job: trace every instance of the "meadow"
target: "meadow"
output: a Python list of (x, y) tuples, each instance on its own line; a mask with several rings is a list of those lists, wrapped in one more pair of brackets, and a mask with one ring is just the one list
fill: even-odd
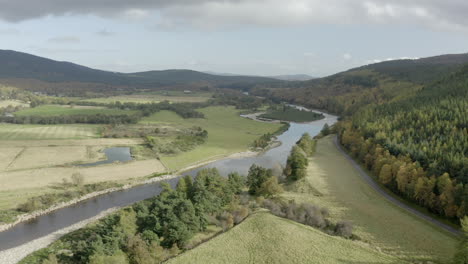
[(356, 234), (362, 239), (378, 247), (383, 251), (410, 261), (431, 261), (439, 263), (448, 263), (454, 253), (458, 239), (451, 234), (430, 223), (425, 221), (390, 203), (368, 185), (361, 177), (356, 169), (341, 154), (336, 148), (332, 140), (332, 135), (318, 141), (316, 154), (309, 160), (308, 174), (306, 178), (287, 187), (285, 192), (282, 196), (288, 199), (293, 199), (298, 202), (310, 202), (328, 208), (334, 221), (348, 219), (354, 224)]
[(39, 140), (62, 139), (79, 139), (98, 138), (99, 134), (100, 126), (96, 125), (80, 125), (76, 124), (68, 125), (26, 125), (10, 124), (0, 123), (0, 140)]
[(200, 102), (204, 102), (211, 98), (212, 94), (210, 93), (202, 93), (198, 92), (194, 93), (186, 94), (181, 91), (171, 91), (169, 92), (162, 92), (146, 93), (127, 95), (116, 96), (106, 97), (87, 99), (83, 99), (82, 101), (90, 102), (103, 103), (113, 103), (119, 101), (122, 103), (128, 102), (139, 103), (156, 103), (168, 100), (167, 101), (175, 103), (188, 102), (194, 102), (192, 103)]
[(57, 105), (43, 105), (32, 108), (24, 109), (15, 113), (16, 116), (51, 116), (74, 115), (94, 115), (98, 114), (107, 115), (115, 115), (134, 114), (136, 111), (130, 111), (117, 109), (113, 109), (90, 107), (69, 106)]
[(162, 162), (171, 170), (177, 170), (197, 163), (198, 162), (232, 154), (238, 152), (246, 151), (250, 146), (254, 140), (267, 133), (272, 133), (279, 129), (282, 125), (281, 124), (263, 123), (240, 117), (239, 111), (232, 107), (225, 107), (217, 106), (215, 107), (209, 107), (197, 110), (205, 114), (205, 118), (189, 119), (184, 119), (172, 112), (166, 111), (162, 111), (141, 120), (140, 124), (158, 124), (176, 127), (187, 128), (195, 126), (199, 126), (208, 131), (208, 137), (205, 143), (190, 151), (177, 154), (178, 155), (167, 155), (161, 157)]
[(382, 253), (363, 243), (328, 235), (311, 227), (286, 219), (277, 217), (267, 212), (259, 212), (252, 215), (239, 225), (201, 245), (169, 261), (170, 264), (187, 263), (211, 263), (215, 264), (222, 263), (311, 263), (325, 264), (346, 263), (405, 263), (404, 261)]

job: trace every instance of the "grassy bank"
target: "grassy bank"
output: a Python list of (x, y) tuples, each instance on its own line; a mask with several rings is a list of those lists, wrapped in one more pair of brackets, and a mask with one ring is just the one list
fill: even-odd
[(347, 219), (352, 221), (356, 229), (356, 234), (366, 241), (380, 248), (384, 251), (412, 261), (435, 261), (441, 263), (448, 263), (456, 248), (457, 238), (443, 230), (425, 221), (390, 203), (368, 185), (350, 163), (337, 150), (332, 140), (332, 135), (318, 141), (316, 155), (309, 161), (308, 176), (299, 182), (289, 187), (284, 196), (300, 202), (311, 202), (329, 208), (333, 217), (337, 219)]
[(172, 112), (166, 111), (162, 111), (144, 119), (139, 123), (156, 123), (163, 124), (174, 127), (185, 128), (199, 126), (208, 131), (208, 137), (205, 143), (190, 151), (168, 156), (161, 156), (162, 162), (171, 170), (177, 170), (201, 161), (217, 157), (247, 150), (254, 140), (267, 133), (273, 133), (283, 125), (279, 124), (263, 123), (240, 117), (237, 110), (233, 107), (208, 107), (198, 110), (205, 115), (205, 119), (184, 119)]
[(267, 263), (391, 263), (403, 263), (401, 260), (381, 253), (369, 247), (363, 243), (356, 242), (338, 237), (330, 236), (311, 227), (297, 223), (287, 219), (277, 217), (265, 212), (260, 212), (251, 216), (240, 225), (192, 250), (187, 252), (168, 262), (172, 264), (183, 263)]

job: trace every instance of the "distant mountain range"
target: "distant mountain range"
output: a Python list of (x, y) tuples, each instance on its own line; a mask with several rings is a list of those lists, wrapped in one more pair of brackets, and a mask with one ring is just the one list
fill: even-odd
[(308, 94), (297, 102), (304, 100), (320, 101), (320, 105), (325, 105), (324, 96), (331, 96), (340, 95), (373, 87), (377, 80), (381, 80), (386, 76), (394, 80), (405, 81), (422, 84), (433, 81), (442, 74), (447, 73), (468, 62), (468, 54), (458, 54), (444, 55), (414, 60), (401, 60), (389, 61), (363, 66), (323, 78), (316, 78), (303, 74), (264, 77), (260, 76), (244, 76), (225, 73), (204, 72), (182, 69), (178, 69), (129, 73), (121, 73), (94, 69), (69, 62), (57, 61), (25, 53), (9, 50), (0, 50), (0, 84), (5, 84), (36, 91), (43, 91), (56, 94), (63, 93), (70, 95), (79, 95), (84, 93), (144, 90), (179, 89), (205, 89), (228, 88), (241, 90), (283, 88), (290, 88), (299, 89), (298, 93), (292, 93), (287, 90), (285, 95), (280, 95), (285, 99), (292, 97), (297, 98), (298, 94)]
[[(315, 78), (311, 76), (306, 74), (293, 74), (291, 75), (285, 75), (265, 76), (260, 76), (262, 77), (271, 78), (279, 80), (288, 81), (305, 81), (310, 80)], [(204, 73), (213, 74), (211, 75), (228, 76), (239, 76), (241, 75), (229, 73), (221, 73), (210, 71), (204, 71)], [(254, 76), (256, 75), (251, 75)]]
[(295, 74), (293, 75), (286, 75), (268, 76), (271, 78), (287, 81), (306, 81), (316, 78), (306, 74)]
[(77, 87), (83, 89), (84, 85), (92, 90), (92, 87), (99, 87), (99, 90), (116, 88), (125, 89), (131, 87), (137, 89), (184, 88), (213, 87), (228, 88), (237, 88), (244, 89), (256, 84), (267, 84), (279, 81), (277, 79), (264, 77), (252, 76), (225, 76), (209, 74), (192, 70), (180, 69), (127, 73), (114, 72), (94, 69), (76, 64), (68, 62), (57, 61), (25, 53), (8, 50), (0, 50), (0, 82), (27, 88), (35, 89), (37, 87), (55, 87), (59, 84), (66, 84), (67, 89), (72, 89), (70, 83), (75, 83)]

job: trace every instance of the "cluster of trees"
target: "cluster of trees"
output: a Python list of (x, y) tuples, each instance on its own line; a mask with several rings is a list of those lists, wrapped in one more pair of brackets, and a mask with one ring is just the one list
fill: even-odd
[[(159, 196), (137, 203), (105, 218), (96, 224), (74, 232), (64, 237), (53, 250), (49, 249), (47, 252), (52, 254), (41, 257), (47, 261), (57, 261), (61, 263), (136, 263), (140, 264), (149, 263), (159, 263), (170, 257), (175, 255), (187, 246), (187, 242), (198, 232), (205, 230), (209, 224), (218, 224), (225, 230), (240, 222), (248, 216), (249, 212), (248, 208), (240, 204), (238, 196), (245, 185), (245, 178), (235, 173), (230, 174), (228, 178), (221, 177), (216, 169), (206, 169), (199, 172), (194, 181), (189, 175), (179, 180), (176, 189), (172, 189), (168, 184), (163, 184), (163, 191)], [(38, 262), (28, 259), (32, 262)]]
[(296, 144), (292, 149), (290, 154), (288, 157), (285, 169), (284, 168), (284, 173), (287, 179), (291, 181), (295, 181), (303, 178), (307, 175), (308, 157), (312, 156), (315, 152), (316, 146), (316, 140), (312, 139), (308, 133), (305, 133)]
[(385, 146), (380, 144), (375, 138), (366, 138), (364, 134), (358, 130), (349, 122), (345, 122), (340, 125), (339, 131), (340, 139), (342, 144), (353, 156), (364, 164), (377, 177), (378, 181), (397, 194), (424, 207), (437, 214), (450, 218), (463, 218), (468, 212), (468, 184), (462, 182), (452, 177), (446, 172), (438, 174), (428, 172), (418, 161), (414, 161), (409, 154), (399, 153), (396, 155), (391, 153)]
[(210, 101), (214, 104), (221, 105), (231, 105), (236, 107), (236, 109), (247, 109), (255, 111), (261, 106), (270, 102), (268, 99), (251, 96), (248, 95), (236, 90), (223, 89), (223, 92), (218, 92), (213, 95), (213, 99)]
[(293, 201), (284, 202), (284, 201), (266, 199), (263, 202), (263, 206), (271, 211), (274, 215), (285, 218), (307, 225), (317, 228), (331, 235), (341, 236), (347, 238), (356, 238), (353, 234), (353, 227), (351, 223), (347, 221), (341, 221), (335, 224), (328, 219), (329, 214), (328, 209), (319, 207), (309, 203), (298, 204)]
[(266, 133), (261, 136), (252, 143), (252, 147), (255, 148), (265, 149), (269, 145), (272, 138), (273, 138), (273, 134), (269, 133)]
[(269, 197), (273, 197), (283, 192), (283, 188), (278, 181), (278, 177), (274, 174), (272, 169), (267, 169), (257, 165), (253, 164), (250, 168), (248, 173), (247, 180), (247, 185), (249, 189), (249, 194), (257, 196)]
[(204, 114), (195, 110), (197, 109), (206, 106), (205, 103), (171, 103), (168, 101), (148, 103), (142, 104), (141, 103), (127, 102), (121, 103), (123, 102), (118, 101), (110, 103), (103, 103), (84, 101), (77, 101), (72, 103), (77, 105), (92, 106), (101, 106), (111, 108), (115, 108), (123, 110), (135, 110), (141, 112), (143, 116), (150, 116), (150, 115), (163, 110), (173, 111), (183, 118), (204, 118)]
[(0, 117), (0, 122), (4, 122), (18, 124), (72, 124), (76, 123), (95, 124), (132, 124), (137, 123), (140, 118), (141, 118), (141, 114), (137, 113), (120, 114), (116, 115), (111, 115), (98, 113), (90, 115), (76, 114), (71, 115), (49, 116), (4, 116)]
[(268, 133), (264, 134), (258, 138), (252, 143), (252, 147), (255, 148), (257, 148), (264, 149), (268, 147), (272, 139), (274, 139), (276, 135), (280, 135), (281, 134), (289, 129), (290, 125), (288, 122), (281, 122), (282, 126), (276, 131), (273, 133)]
[(325, 118), (323, 114), (305, 110), (299, 109), (283, 104), (279, 105), (274, 105), (270, 106), (270, 108), (266, 113), (259, 116), (261, 118), (280, 120), (296, 122), (308, 122), (317, 120)]
[(165, 142), (160, 140), (156, 137), (150, 134), (143, 135), (143, 137), (148, 147), (152, 149), (156, 153), (171, 154), (175, 154), (179, 152), (183, 152), (191, 150), (195, 148), (195, 147), (204, 143), (208, 137), (208, 132), (200, 127), (193, 127), (195, 128), (178, 131), (178, 135), (174, 139), (169, 142)]

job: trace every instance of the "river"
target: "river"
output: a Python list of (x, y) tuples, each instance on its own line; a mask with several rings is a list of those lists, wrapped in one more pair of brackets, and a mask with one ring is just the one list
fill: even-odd
[[(54, 232), (95, 216), (108, 209), (120, 206), (126, 206), (159, 194), (161, 190), (160, 183), (154, 183), (134, 187), (129, 189), (114, 192), (92, 198), (71, 206), (57, 210), (53, 212), (19, 224), (6, 231), (0, 232), (0, 251), (16, 247)], [(278, 137), (282, 145), (271, 149), (255, 157), (227, 159), (216, 161), (202, 167), (185, 172), (184, 175), (190, 175), (194, 176), (200, 170), (204, 168), (211, 168), (216, 167), (222, 175), (226, 175), (231, 172), (236, 171), (245, 175), (250, 167), (253, 163), (265, 167), (271, 167), (277, 164), (285, 165), (288, 154), (292, 147), (302, 134), (308, 133), (312, 136), (317, 135), (320, 131), (325, 123), (332, 125), (337, 121), (337, 117), (329, 114), (325, 114), (324, 119), (308, 123), (292, 123), (289, 129)], [(174, 178), (167, 181), (174, 187), (177, 183), (179, 178)]]

